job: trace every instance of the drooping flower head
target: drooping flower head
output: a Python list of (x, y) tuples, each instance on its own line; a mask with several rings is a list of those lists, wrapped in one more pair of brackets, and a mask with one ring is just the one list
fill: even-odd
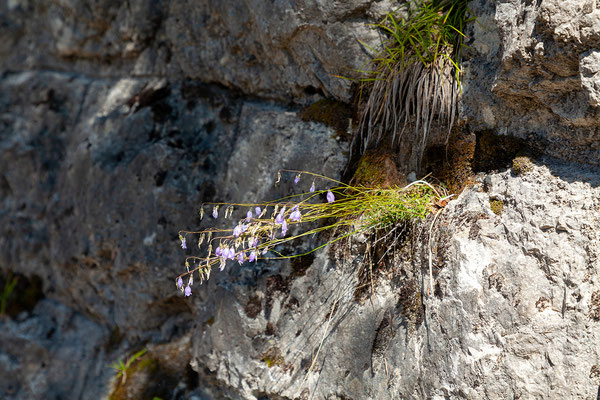
[(300, 180), (300, 174), (297, 174), (294, 180), (294, 184), (297, 184)]
[(244, 252), (241, 252), (238, 256), (238, 262), (240, 265), (244, 263), (245, 259), (245, 255)]
[(180, 276), (177, 280), (177, 286), (180, 290), (183, 289), (183, 281), (181, 277)]
[(327, 201), (330, 203), (334, 202), (335, 200), (334, 194), (330, 191), (332, 190), (328, 190), (326, 197), (327, 197)]
[(215, 253), (219, 257), (223, 255), (223, 251), (221, 247), (220, 246), (216, 248)]
[(291, 220), (296, 222), (300, 222), (301, 218), (301, 214), (300, 210), (296, 208), (290, 215), (290, 218)]
[(252, 220), (253, 217), (253, 214), (251, 210), (250, 210), (247, 212), (246, 221), (249, 222)]
[(284, 208), (277, 216), (275, 220), (277, 224), (282, 224), (284, 222), (284, 218), (283, 214), (284, 212)]
[(287, 232), (288, 227), (287, 226), (287, 222), (284, 220), (281, 227), (281, 237), (285, 237), (285, 236)]
[(192, 293), (191, 288), (190, 286), (186, 286), (185, 289), (184, 293), (186, 297), (191, 296)]
[(315, 190), (315, 184), (313, 180), (311, 187), (310, 188), (310, 193), (314, 192)]
[(181, 245), (182, 249), (187, 249), (186, 240), (185, 236), (184, 238), (180, 233), (179, 238), (181, 242)]
[(233, 236), (235, 236), (237, 238), (241, 235), (242, 231), (242, 229), (240, 225), (239, 224), (234, 228), (233, 232)]
[(254, 251), (252, 251), (249, 256), (249, 257), (248, 261), (250, 262), (254, 262), (256, 259), (256, 252)]
[(235, 258), (235, 251), (233, 247), (230, 247), (229, 250), (228, 258), (231, 260), (234, 260)]
[(262, 210), (261, 209), (261, 208), (257, 206), (256, 208), (255, 206), (255, 214), (257, 218), (259, 218)]
[(218, 217), (218, 207), (215, 206), (213, 209), (212, 214), (213, 218), (217, 219)]

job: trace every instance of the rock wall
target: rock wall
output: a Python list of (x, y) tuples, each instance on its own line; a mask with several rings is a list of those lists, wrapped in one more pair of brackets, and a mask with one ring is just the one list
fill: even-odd
[[(597, 7), (595, 1), (471, 1), (470, 6), (479, 21), (470, 25), (460, 117), (469, 129), (524, 137), (543, 154), (523, 175), (510, 170), (487, 172), (442, 212), (432, 238), (435, 287), (429, 294), (429, 219), (413, 244), (410, 258), (401, 250), (394, 255), (395, 268), (379, 275), (371, 289), (358, 296), (355, 287), (366, 282), (360, 268), (364, 243), (353, 241), (346, 253), (336, 248), (296, 262), (260, 262), (252, 267), (230, 267), (183, 299), (172, 283), (184, 266), (176, 231), (199, 225), (198, 208), (203, 201), (256, 201), (289, 194), (290, 186), (272, 187), (279, 168), (302, 168), (338, 178), (347, 161), (349, 145), (333, 128), (300, 119), (300, 107), (325, 96), (348, 102), (354, 95), (348, 81), (334, 76), (349, 76), (369, 59), (367, 45), (376, 45), (379, 37), (367, 25), (398, 4), (390, 1), (167, 1), (43, 1), (11, 0), (0, 4), (0, 273), (13, 270), (22, 284), (39, 276), (45, 297), (34, 306), (1, 321), (0, 376), (14, 379), (0, 379), (0, 397), (17, 399), (82, 398), (126, 397), (203, 398), (590, 398), (597, 395), (600, 373), (598, 358), (600, 209), (598, 159), (600, 148), (597, 113)], [(150, 354), (130, 371), (131, 392), (108, 365), (144, 347)]]

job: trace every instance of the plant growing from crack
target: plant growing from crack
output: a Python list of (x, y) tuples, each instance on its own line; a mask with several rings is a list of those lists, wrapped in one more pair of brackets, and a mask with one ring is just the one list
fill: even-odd
[(125, 363), (120, 359), (116, 362), (110, 366), (118, 372), (116, 376), (117, 378), (121, 377), (121, 384), (125, 383), (127, 379), (127, 372), (134, 362), (144, 355), (147, 351), (146, 349), (142, 349), (131, 356)]
[[(209, 278), (213, 267), (218, 266), (222, 271), (230, 261), (242, 264), (255, 262), (260, 259), (284, 259), (303, 256), (350, 236), (387, 228), (401, 221), (424, 219), (433, 209), (433, 204), (441, 198), (440, 191), (424, 180), (414, 182), (404, 187), (374, 188), (359, 185), (353, 186), (312, 172), (292, 170), (280, 170), (278, 174), (278, 184), (282, 173), (294, 175), (294, 184), (298, 184), (304, 175), (313, 179), (308, 192), (293, 195), (275, 201), (257, 204), (251, 203), (210, 203), (200, 207), (200, 217), (204, 218), (204, 207), (208, 206), (212, 218), (231, 218), (235, 208), (247, 210), (244, 218), (236, 219), (231, 229), (210, 228), (194, 231), (179, 231), (179, 237), (183, 250), (188, 249), (188, 242), (193, 238), (199, 248), (206, 252), (203, 256), (188, 255), (185, 260), (186, 271), (176, 278), (176, 286), (187, 296), (191, 295), (195, 274), (200, 282)], [(329, 240), (305, 253), (292, 255), (283, 255), (277, 247), (293, 240), (309, 237), (327, 231), (332, 234)], [(316, 181), (330, 183), (332, 187), (317, 190)], [(303, 231), (299, 229), (288, 235), (290, 229), (308, 227)], [(325, 195), (326, 202), (318, 200)]]
[[(377, 146), (384, 137), (391, 135), (392, 145), (402, 139), (407, 124), (414, 123), (414, 146), (419, 164), (434, 123), (447, 126), (449, 132), (454, 123), (460, 89), (460, 66), (466, 23), (475, 19), (469, 17), (468, 0), (428, 0), (413, 8), (407, 5), (408, 17), (404, 18), (391, 11), (381, 22), (374, 24), (386, 37), (380, 51), (371, 50), (377, 54), (371, 61), (371, 69), (361, 70), (359, 103), (361, 107), (359, 127), (356, 137), (361, 153), (373, 146)], [(361, 97), (366, 92), (365, 100)]]
[(5, 281), (4, 287), (2, 292), (0, 292), (0, 319), (4, 318), (6, 314), (6, 308), (8, 300), (15, 288), (18, 282), (18, 277), (13, 277), (12, 271), (8, 271)]

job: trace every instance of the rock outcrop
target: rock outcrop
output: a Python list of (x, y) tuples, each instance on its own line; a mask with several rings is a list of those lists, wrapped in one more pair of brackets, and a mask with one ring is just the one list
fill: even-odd
[[(350, 76), (370, 59), (367, 45), (377, 45), (378, 35), (368, 24), (398, 5), (390, 1), (203, 1), (135, 0), (127, 2), (11, 0), (0, 4), (0, 278), (9, 270), (42, 283), (44, 298), (0, 321), (0, 397), (19, 399), (133, 397), (203, 398), (594, 398), (599, 387), (600, 261), (600, 156), (598, 9), (594, 0), (476, 1), (469, 2), (478, 23), (469, 24), (460, 120), (467, 129), (525, 138), (538, 156), (525, 167), (484, 172), (435, 219), (429, 218), (415, 231), (408, 248), (394, 252), (392, 269), (376, 266), (373, 277), (364, 271), (364, 238), (290, 262), (260, 262), (251, 267), (228, 267), (185, 298), (175, 289), (174, 278), (185, 268), (176, 232), (199, 225), (198, 211), (202, 201), (266, 201), (291, 192), (290, 185), (273, 186), (278, 168), (306, 169), (338, 178), (346, 164), (350, 145), (339, 129), (301, 119), (301, 107), (325, 96), (349, 103), (354, 93), (348, 81), (335, 76)], [(126, 359), (142, 347), (150, 349), (145, 359), (132, 367), (130, 382), (142, 392), (122, 389), (109, 364)], [(433, 263), (433, 291), (427, 269)], [(313, 241), (296, 244), (303, 250)], [(162, 378), (166, 385), (151, 386)]]

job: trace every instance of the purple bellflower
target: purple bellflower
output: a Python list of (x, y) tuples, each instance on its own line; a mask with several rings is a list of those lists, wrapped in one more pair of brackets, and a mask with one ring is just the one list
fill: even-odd
[(223, 251), (220, 246), (216, 248), (215, 253), (219, 257), (223, 255)]
[(253, 217), (253, 214), (251, 210), (250, 210), (247, 212), (246, 221), (249, 222), (252, 220)]
[(261, 212), (262, 211), (260, 207), (257, 206), (255, 209), (255, 214), (257, 218), (260, 216)]
[(301, 214), (299, 208), (298, 210), (296, 206), (296, 209), (291, 213), (290, 218), (291, 220), (296, 222), (300, 222), (301, 218)]
[(285, 237), (285, 236), (287, 232), (287, 228), (288, 229), (286, 221), (284, 220), (281, 227), (281, 237)]
[(330, 191), (332, 190), (328, 190), (326, 197), (327, 197), (327, 201), (330, 203), (334, 202), (335, 200), (334, 194)]
[(217, 219), (218, 217), (218, 211), (216, 207), (212, 209), (214, 210), (213, 211), (212, 214), (213, 218)]
[(256, 252), (254, 251), (252, 251), (249, 256), (249, 260), (247, 261), (252, 262), (256, 261)]
[(310, 188), (310, 193), (314, 192), (315, 190), (315, 184), (313, 180), (311, 187)]
[(192, 293), (191, 288), (190, 286), (186, 286), (185, 289), (184, 293), (186, 297), (191, 296)]
[(234, 228), (233, 233), (233, 235), (237, 238), (241, 235), (242, 231), (242, 227), (239, 225), (238, 225)]
[(243, 264), (245, 259), (245, 255), (244, 252), (241, 252), (238, 256), (238, 262), (241, 266)]
[(296, 176), (294, 180), (294, 184), (297, 184), (300, 180), (300, 174), (296, 175)]
[(183, 287), (183, 281), (181, 277), (179, 277), (177, 281), (177, 287), (180, 289), (184, 288)]
[(228, 258), (231, 260), (234, 260), (235, 258), (235, 251), (233, 247), (230, 247), (229, 250)]
[(283, 209), (281, 213), (280, 211), (280, 214), (278, 214), (275, 220), (277, 224), (282, 224), (284, 222), (283, 211)]

